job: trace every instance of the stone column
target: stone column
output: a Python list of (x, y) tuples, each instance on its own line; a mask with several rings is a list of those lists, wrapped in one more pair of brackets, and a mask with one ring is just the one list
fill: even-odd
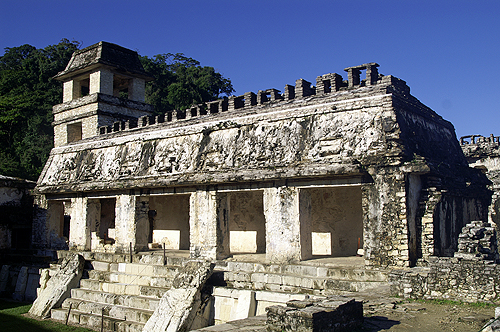
[(83, 250), (90, 250), (90, 224), (88, 223), (87, 212), (87, 203), (88, 199), (85, 197), (77, 197), (71, 199), (71, 211), (69, 247), (70, 249)]
[(405, 174), (397, 167), (370, 167), (367, 172), (372, 176), (373, 182), (362, 186), (363, 232), (364, 256), (366, 265), (377, 266), (409, 266), (409, 247), (407, 211), (407, 207), (406, 202), (407, 198)]
[(227, 258), (230, 254), (229, 247), (229, 231), (230, 195), (226, 193), (218, 193), (215, 191), (198, 190), (190, 195), (190, 249), (191, 257), (195, 258), (200, 257), (210, 260)]
[(149, 197), (131, 195), (125, 194), (116, 197), (115, 223), (116, 235), (116, 251), (126, 253), (130, 252), (130, 244), (132, 244), (132, 250), (136, 252), (148, 249), (149, 219), (148, 220), (149, 204)]
[(45, 195), (38, 194), (34, 196), (33, 222), (32, 225), (32, 244), (33, 248), (37, 249), (41, 249), (50, 248), (49, 240), (48, 225), (48, 202)]
[(81, 97), (81, 82), (76, 80), (71, 80), (63, 83), (63, 102), (68, 102), (77, 98)]
[(144, 79), (136, 78), (132, 78), (128, 88), (128, 98), (135, 101), (144, 102), (145, 100), (145, 81)]
[(98, 93), (108, 94), (109, 95), (113, 95), (113, 74), (111, 71), (104, 69), (100, 69), (90, 74), (90, 81), (89, 94)]
[(263, 200), (264, 206), (264, 213), (266, 220), (266, 260), (272, 263), (285, 263), (307, 259), (312, 256), (311, 233), (311, 210), (310, 195), (305, 191), (301, 193), (298, 188), (288, 187), (275, 187), (264, 190)]
[(89, 226), (89, 234), (90, 246), (91, 250), (95, 249), (99, 244), (98, 240), (100, 222), (101, 210), (101, 205), (99, 199), (89, 199), (87, 202), (87, 223)]

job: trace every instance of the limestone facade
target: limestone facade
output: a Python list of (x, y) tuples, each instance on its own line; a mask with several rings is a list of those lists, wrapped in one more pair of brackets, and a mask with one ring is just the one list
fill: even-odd
[[(432, 255), (453, 256), (462, 227), (472, 220), (487, 220), (490, 193), (486, 188), (487, 180), (482, 173), (468, 167), (452, 125), (413, 97), (407, 84), (397, 77), (379, 75), (376, 62), (347, 68), (348, 80), (344, 81), (338, 73), (318, 76), (315, 86), (300, 78), (294, 86), (286, 85), (283, 93), (275, 89), (260, 90), (153, 117), (143, 99), (143, 84), (148, 75), (139, 69), (126, 67), (127, 63), (101, 61), (95, 54), (128, 54), (116, 45), (100, 43), (75, 53), (65, 72), (57, 76), (64, 81), (64, 104), (54, 106), (56, 144), (38, 181), (38, 230), (33, 243), (40, 247), (59, 248), (65, 244), (72, 249), (120, 253), (135, 252), (165, 244), (171, 249), (189, 249), (192, 258), (221, 259), (240, 253), (265, 254), (266, 261), (279, 264), (319, 257), (363, 255), (367, 266), (413, 266)], [(129, 76), (128, 100), (115, 96), (115, 76), (121, 79), (125, 72)], [(65, 216), (69, 221), (69, 237), (63, 238), (60, 225)], [(79, 96), (78, 84), (86, 84), (88, 72), (89, 95)], [(82, 122), (81, 136), (71, 134), (73, 123)], [(366, 80), (360, 77), (362, 71), (366, 71)]]

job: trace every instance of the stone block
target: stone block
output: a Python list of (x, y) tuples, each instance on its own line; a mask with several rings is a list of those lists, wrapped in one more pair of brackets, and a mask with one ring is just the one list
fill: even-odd
[(109, 271), (110, 263), (106, 262), (96, 261), (92, 261), (92, 265), (94, 269), (94, 270), (103, 271)]
[(3, 265), (0, 271), (0, 294), (6, 291), (8, 283), (9, 275), (10, 265)]
[(361, 327), (363, 320), (363, 310), (362, 303), (358, 302), (353, 299), (337, 296), (322, 300), (289, 301), (286, 307), (282, 306), (271, 306), (266, 309), (267, 313), (267, 331), (285, 332), (285, 331), (308, 332), (316, 331), (321, 332), (328, 332), (351, 331)]
[(37, 296), (37, 289), (39, 285), (40, 277), (40, 275), (36, 274), (31, 274), (31, 272), (28, 276), (24, 298), (26, 301), (30, 301), (31, 302), (35, 300)]
[(13, 299), (17, 301), (23, 301), (24, 299), (26, 287), (28, 279), (28, 267), (24, 266), (19, 271), (16, 283), (15, 291), (13, 295)]

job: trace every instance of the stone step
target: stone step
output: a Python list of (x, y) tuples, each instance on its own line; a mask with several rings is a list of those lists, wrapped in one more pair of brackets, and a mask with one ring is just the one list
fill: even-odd
[(129, 274), (152, 276), (174, 276), (177, 272), (180, 266), (170, 265), (152, 265), (141, 263), (113, 263), (96, 261), (92, 261), (89, 265), (90, 265), (89, 269), (92, 270), (107, 272), (121, 272)]
[(80, 299), (68, 298), (63, 303), (61, 307), (63, 309), (69, 309), (71, 305), (71, 310), (76, 310), (83, 313), (97, 315), (101, 315), (102, 312), (106, 316), (116, 319), (136, 322), (141, 323), (146, 323), (148, 319), (153, 315), (153, 311), (134, 308), (118, 305), (104, 303), (84, 301)]
[[(121, 320), (107, 316), (101, 317), (101, 315), (88, 314), (72, 309), (69, 315), (68, 323), (80, 325), (99, 331), (102, 323), (104, 331), (131, 332), (141, 332), (144, 326), (143, 323)], [(68, 314), (68, 309), (51, 309), (51, 318), (64, 322), (65, 322)]]
[(362, 281), (338, 279), (327, 277), (313, 277), (272, 273), (257, 273), (235, 272), (224, 272), (224, 279), (229, 287), (238, 289), (261, 290), (283, 292), (302, 293), (320, 295), (326, 295), (335, 294), (339, 291), (358, 292), (388, 286), (388, 281)]
[(150, 276), (138, 274), (131, 274), (116, 272), (107, 272), (103, 271), (89, 270), (88, 273), (88, 278), (92, 280), (111, 283), (116, 283), (131, 284), (147, 286), (162, 287), (170, 288), (172, 284), (173, 280), (173, 276), (157, 277)]
[(218, 262), (215, 269), (219, 271), (234, 272), (259, 273), (276, 274), (310, 277), (318, 277), (325, 278), (327, 277), (340, 280), (357, 281), (388, 281), (388, 272), (383, 270), (370, 269), (366, 269), (362, 267), (354, 266), (325, 266), (303, 265), (298, 264), (280, 265), (268, 264), (249, 262), (237, 262), (229, 261), (227, 262)]
[(158, 298), (147, 297), (141, 296), (133, 296), (116, 294), (106, 293), (99, 291), (95, 291), (87, 289), (80, 288), (76, 288), (71, 290), (71, 298), (87, 301), (93, 301), (106, 304), (114, 305), (118, 305), (130, 307), (139, 309), (148, 310), (154, 311), (157, 307), (159, 302)]
[[(184, 263), (189, 260), (189, 257), (171, 256), (166, 255), (165, 260), (162, 254), (155, 252), (146, 252), (148, 253), (132, 254), (132, 263), (136, 263), (143, 264), (165, 266), (163, 265), (182, 267)], [(79, 252), (87, 261), (95, 261), (109, 263), (130, 263), (130, 254), (120, 254), (106, 253), (83, 251)], [(56, 252), (59, 259), (63, 258), (74, 251), (60, 250)]]
[(159, 298), (166, 292), (167, 288), (163, 287), (159, 287), (131, 284), (121, 283), (105, 282), (96, 280), (88, 279), (80, 279), (80, 288), (109, 293), (121, 295), (146, 296)]

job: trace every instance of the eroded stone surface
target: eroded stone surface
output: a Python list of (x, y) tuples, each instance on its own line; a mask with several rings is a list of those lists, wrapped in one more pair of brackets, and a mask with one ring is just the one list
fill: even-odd
[(50, 315), (50, 310), (61, 305), (61, 304), (70, 294), (71, 289), (77, 287), (81, 278), (85, 261), (85, 260), (81, 255), (75, 254), (71, 254), (65, 257), (58, 272), (48, 280), (45, 288), (38, 296), (29, 312), (31, 315), (39, 317), (46, 317)]
[(179, 272), (176, 276), (173, 283), (172, 288), (163, 295), (157, 308), (144, 327), (143, 332), (161, 332), (166, 331), (170, 332), (179, 331), (188, 331), (202, 303), (200, 297), (202, 289), (206, 281), (211, 274), (215, 265), (206, 261), (189, 261)]

